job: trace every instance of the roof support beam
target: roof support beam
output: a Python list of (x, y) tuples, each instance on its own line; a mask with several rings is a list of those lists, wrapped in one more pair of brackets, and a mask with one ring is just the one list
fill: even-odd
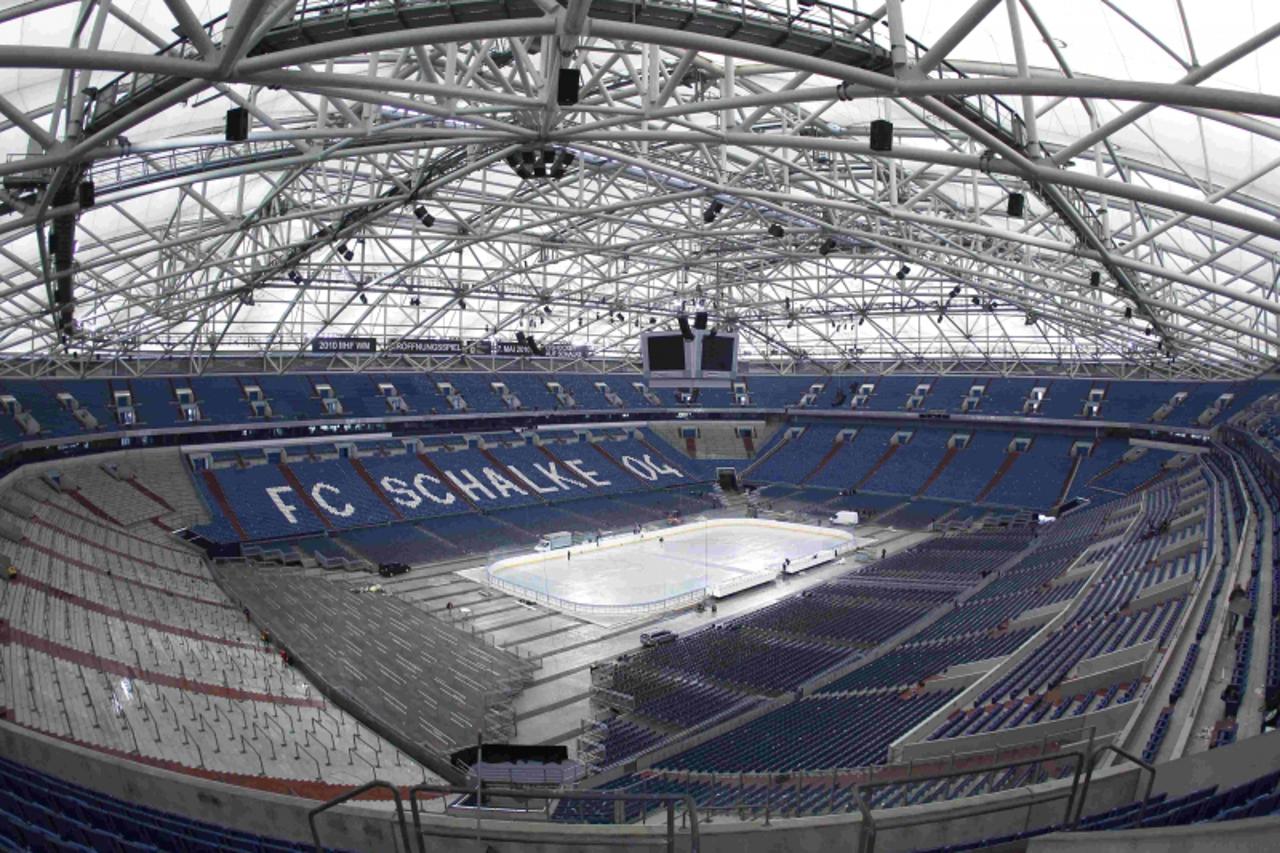
[(211, 61), (215, 58), (217, 51), (203, 25), (185, 0), (164, 0), (165, 4), (173, 15), (181, 32), (192, 44), (204, 59)]
[(971, 6), (934, 42), (930, 48), (913, 67), (913, 73), (922, 77), (927, 75), (941, 64), (950, 53), (973, 29), (979, 25), (1002, 0), (974, 0)]
[[(1250, 38), (1206, 64), (1190, 71), (1174, 85), (1192, 87), (1269, 43), (1280, 35), (1280, 24), (1275, 24)], [(1153, 98), (1150, 102), (1135, 106), (1059, 151), (1052, 158), (1053, 163), (1059, 165), (1067, 163), (1071, 158), (1151, 112), (1162, 104)], [(1213, 104), (1185, 104), (1189, 106), (1202, 106), (1214, 108)]]

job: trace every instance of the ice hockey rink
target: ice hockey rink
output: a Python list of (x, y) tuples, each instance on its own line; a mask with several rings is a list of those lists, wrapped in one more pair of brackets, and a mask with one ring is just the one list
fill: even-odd
[(848, 530), (753, 519), (717, 519), (636, 534), (625, 534), (558, 550), (504, 558), (485, 568), (484, 581), (504, 591), (595, 621), (616, 622), (622, 617), (687, 605), (708, 595), (722, 597), (772, 580), (785, 569), (791, 572), (828, 562), (867, 543)]

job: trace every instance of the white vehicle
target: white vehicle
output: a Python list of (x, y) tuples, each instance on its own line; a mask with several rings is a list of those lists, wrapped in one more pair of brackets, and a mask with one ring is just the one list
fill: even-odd
[(860, 519), (858, 511), (844, 511), (842, 510), (835, 513), (829, 520), (832, 525), (857, 525)]
[(573, 537), (571, 532), (567, 531), (560, 531), (543, 535), (535, 548), (535, 551), (542, 552), (561, 549), (570, 547), (573, 543)]

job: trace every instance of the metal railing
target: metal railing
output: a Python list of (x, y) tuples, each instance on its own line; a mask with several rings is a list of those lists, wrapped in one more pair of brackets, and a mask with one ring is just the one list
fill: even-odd
[(1092, 752), (1089, 758), (1083, 785), (1080, 791), (1074, 816), (1070, 823), (1070, 827), (1073, 831), (1079, 826), (1095, 767), (1099, 758), (1109, 750), (1133, 762), (1149, 774), (1147, 787), (1132, 827), (1140, 827), (1145, 817), (1145, 813), (1153, 791), (1157, 772), (1154, 765), (1114, 744), (1105, 744)]
[[(322, 853), (323, 849), (316, 821), (318, 815), (373, 789), (385, 788), (391, 791), (395, 804), (396, 819), (399, 826), (404, 851), (407, 853), (411, 850), (407, 826), (404, 815), (403, 805), (399, 789), (390, 783), (379, 780), (373, 780), (336, 797), (308, 811), (308, 820), (316, 853)], [(419, 838), (419, 850), (423, 847)]]
[[(1077, 803), (1087, 791), (1080, 789), (1081, 772), (1086, 762), (1086, 752), (1081, 750), (1068, 750), (1049, 756), (1021, 759), (993, 766), (983, 771), (989, 773), (1028, 765), (1040, 765), (1047, 761), (1072, 760), (1074, 765), (1072, 782), (1067, 797), (1062, 825), (1068, 826), (1077, 810)], [(854, 801), (862, 815), (857, 848), (858, 853), (874, 853), (877, 829), (875, 820), (864, 793), (867, 789), (877, 788), (900, 783), (887, 781), (855, 785), (853, 791)], [(956, 770), (920, 777), (911, 781), (922, 783), (964, 776), (973, 775), (973, 770)], [(894, 824), (894, 830), (939, 820), (937, 813), (926, 813)], [(998, 805), (984, 811), (985, 815), (1027, 806), (1026, 802), (1021, 799)], [(1043, 774), (1043, 768), (1039, 767), (1034, 769), (1036, 777)], [(1101, 754), (1102, 750), (1096, 750), (1093, 755)]]
[[(689, 853), (699, 853), (700, 837), (697, 810), (692, 796), (688, 794), (650, 794), (603, 791), (565, 791), (549, 789), (510, 789), (440, 785), (422, 783), (411, 788), (407, 791), (416, 839), (418, 853), (427, 853), (424, 840), (418, 799), (421, 794), (455, 794), (476, 796), (476, 839), (483, 837), (482, 816), (484, 796), (521, 801), (542, 801), (546, 818), (551, 819), (551, 805), (552, 801), (581, 800), (621, 804), (625, 810), (626, 802), (659, 803), (666, 807), (666, 853), (676, 853), (676, 840), (679, 836), (676, 825), (676, 806), (683, 806), (689, 829)], [(406, 838), (406, 851), (410, 849)]]

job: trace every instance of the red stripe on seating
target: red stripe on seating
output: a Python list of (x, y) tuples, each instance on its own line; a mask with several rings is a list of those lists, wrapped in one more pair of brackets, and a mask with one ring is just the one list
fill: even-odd
[(518, 477), (509, 467), (495, 456), (486, 448), (477, 448), (482, 456), (497, 468), (499, 472), (523, 492), (530, 494), (541, 503), (546, 504), (550, 503), (546, 498), (537, 492), (528, 489), (528, 484), (524, 482), (523, 478)]
[(316, 516), (328, 530), (334, 530), (334, 524), (328, 519), (328, 514), (321, 509), (292, 470), (285, 464), (280, 464), (276, 466), (286, 481), (312, 513)]
[[(625, 467), (610, 453), (599, 443), (593, 442), (588, 442), (589, 446), (594, 449), (612, 465), (632, 481), (650, 485)], [(551, 452), (544, 447), (543, 451), (552, 456)], [(565, 468), (571, 472), (573, 470)]]
[(201, 472), (210, 493), (218, 504), (224, 516), (229, 522), (239, 538), (245, 540), (249, 538), (246, 534), (238, 519), (232, 509), (219, 482), (211, 470), (206, 469)]
[(76, 649), (11, 627), (9, 634), (9, 642), (42, 652), (54, 657), (104, 672), (153, 684), (177, 688), (188, 692), (204, 694), (240, 701), (253, 701), (303, 707), (324, 708), (326, 703), (318, 699), (299, 697), (280, 696), (258, 691), (252, 691), (184, 678), (138, 668), (125, 663)]
[(231, 609), (235, 609), (234, 605), (228, 602), (206, 599), (173, 591), (163, 587), (121, 576), (113, 575), (107, 571), (28, 540), (24, 540), (24, 544), (33, 549), (65, 562), (82, 570), (151, 590), (166, 595), (209, 606)]
[[(117, 535), (136, 541), (141, 542), (169, 551), (189, 556), (191, 552), (132, 534), (126, 529), (122, 528), (111, 531)], [(102, 526), (96, 519), (87, 517), (64, 506), (47, 501), (42, 502), (47, 508), (63, 514), (95, 525)]]
[(474, 510), (480, 511), (478, 506), (465, 491), (459, 487), (425, 454), (420, 453), (415, 456), (423, 466), (443, 485)]
[(820, 460), (815, 467), (811, 470), (799, 481), (798, 485), (803, 486), (822, 471), (836, 455), (840, 453), (851, 442), (844, 440), (836, 440)]
[(139, 563), (158, 570), (194, 579), (205, 581), (212, 581), (207, 575), (187, 572), (162, 565), (121, 551), (99, 542), (77, 534), (71, 533), (36, 516), (30, 520), (37, 525), (56, 530), (66, 538), (81, 542), (115, 555), (119, 556), (133, 563)]
[(48, 595), (98, 613), (160, 631), (197, 640), (236, 647), (255, 649), (262, 648), (254, 643), (218, 637), (127, 612), (92, 600), (53, 586), (39, 580), (21, 574), (11, 582), (27, 585)]
[(367, 485), (373, 493), (393, 514), (397, 519), (403, 519), (404, 517), (397, 507), (378, 486), (372, 476), (359, 460), (352, 457), (349, 462), (357, 474)]
[(973, 503), (980, 503), (995, 489), (1014, 464), (1023, 454), (1019, 451), (1009, 451), (990, 480), (974, 499)]
[[(113, 757), (179, 774), (261, 791), (325, 802), (351, 790), (354, 785), (241, 774), (185, 766), (175, 761), (146, 756), (84, 741), (61, 734), (25, 726), (50, 738)], [(383, 789), (375, 789), (359, 796), (355, 800), (391, 800), (391, 793)], [(419, 794), (418, 799), (434, 799), (437, 794)], [(400, 788), (401, 799), (408, 798), (408, 788)]]
[(173, 508), (165, 499), (142, 484), (135, 478), (130, 478), (125, 481), (137, 491), (172, 513)]
[[(579, 475), (545, 445), (536, 445), (537, 449), (543, 453), (560, 471), (562, 475), (585, 487), (589, 491), (593, 490), (591, 484), (586, 482), (584, 478)], [(595, 443), (587, 443), (607, 460), (615, 468), (622, 471), (624, 476), (632, 480), (638, 481), (634, 474), (624, 468), (612, 457)]]
[(100, 508), (94, 503), (86, 497), (77, 489), (61, 492), (68, 495), (95, 515), (116, 526), (124, 526), (112, 516)]
[(668, 467), (671, 467), (677, 470), (681, 470), (677, 464), (673, 461), (673, 457), (669, 457), (653, 444), (646, 438), (642, 436), (638, 436), (636, 440), (644, 447), (648, 449), (656, 457), (666, 463)]

